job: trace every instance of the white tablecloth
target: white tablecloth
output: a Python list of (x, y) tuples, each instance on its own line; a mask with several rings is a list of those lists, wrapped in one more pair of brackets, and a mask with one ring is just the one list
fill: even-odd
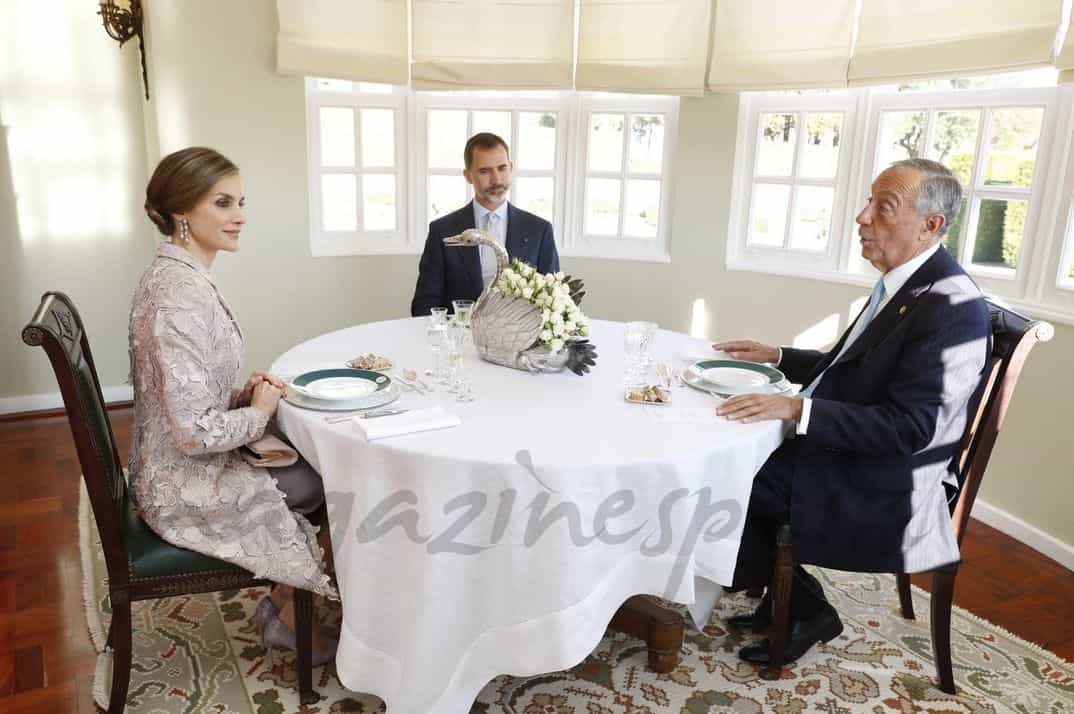
[[(671, 406), (640, 406), (624, 401), (622, 324), (594, 320), (592, 339), (600, 356), (589, 376), (564, 373), (534, 375), (481, 362), (475, 353), (467, 356), (476, 401), (460, 404), (441, 387), (427, 397), (406, 393), (398, 405), (416, 407), (440, 404), (461, 418), (461, 427), (367, 442), (352, 422), (327, 424), (325, 414), (281, 403), (278, 418), (282, 430), (324, 477), (338, 582), (343, 602), (343, 629), (336, 665), (341, 682), (352, 690), (373, 693), (386, 700), (390, 714), (467, 711), (483, 685), (499, 674), (527, 675), (560, 670), (577, 664), (596, 646), (616, 609), (631, 595), (649, 592), (686, 604), (695, 602), (695, 576), (726, 585), (731, 581), (753, 476), (784, 436), (782, 423), (736, 424), (705, 414), (718, 400), (688, 387), (674, 388)], [(362, 325), (318, 337), (288, 351), (273, 364), (272, 371), (287, 376), (373, 352), (420, 372), (432, 365), (422, 319), (408, 319)], [(655, 358), (682, 367), (681, 353), (693, 342), (685, 336), (660, 330), (653, 345)]]

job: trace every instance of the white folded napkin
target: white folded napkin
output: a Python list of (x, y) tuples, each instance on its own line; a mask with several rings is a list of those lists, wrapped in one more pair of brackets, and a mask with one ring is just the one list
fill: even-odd
[(368, 441), (389, 437), (425, 431), (443, 429), (457, 426), (462, 423), (459, 417), (446, 411), (441, 405), (429, 408), (411, 410), (401, 414), (364, 419), (355, 417), (354, 422)]
[(682, 347), (679, 351), (678, 357), (683, 361), (694, 362), (701, 360), (722, 359), (732, 359), (726, 352), (714, 350), (712, 347), (712, 342), (707, 340), (693, 339)]

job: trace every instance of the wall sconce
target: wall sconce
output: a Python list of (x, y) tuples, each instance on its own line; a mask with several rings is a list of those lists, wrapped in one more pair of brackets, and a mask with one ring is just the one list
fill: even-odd
[(101, 17), (104, 28), (108, 35), (119, 43), (120, 47), (132, 37), (138, 36), (143, 82), (145, 89), (145, 99), (149, 100), (149, 95), (146, 62), (146, 53), (143, 34), (143, 12), (140, 0), (130, 0), (130, 9), (124, 9), (117, 6), (113, 0), (101, 0), (99, 13)]

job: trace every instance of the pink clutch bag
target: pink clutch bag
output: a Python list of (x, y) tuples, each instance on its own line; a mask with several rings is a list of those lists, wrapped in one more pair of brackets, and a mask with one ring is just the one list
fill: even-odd
[(265, 467), (283, 467), (292, 465), (298, 461), (297, 451), (289, 445), (277, 437), (269, 434), (240, 448), (239, 452), (245, 461), (254, 466)]

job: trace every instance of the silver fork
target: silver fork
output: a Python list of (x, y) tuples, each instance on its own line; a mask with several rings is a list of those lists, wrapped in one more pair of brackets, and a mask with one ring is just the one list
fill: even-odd
[(397, 372), (392, 372), (391, 375), (395, 380), (413, 392), (424, 395), (425, 393), (422, 389), (415, 384), (404, 379)]

